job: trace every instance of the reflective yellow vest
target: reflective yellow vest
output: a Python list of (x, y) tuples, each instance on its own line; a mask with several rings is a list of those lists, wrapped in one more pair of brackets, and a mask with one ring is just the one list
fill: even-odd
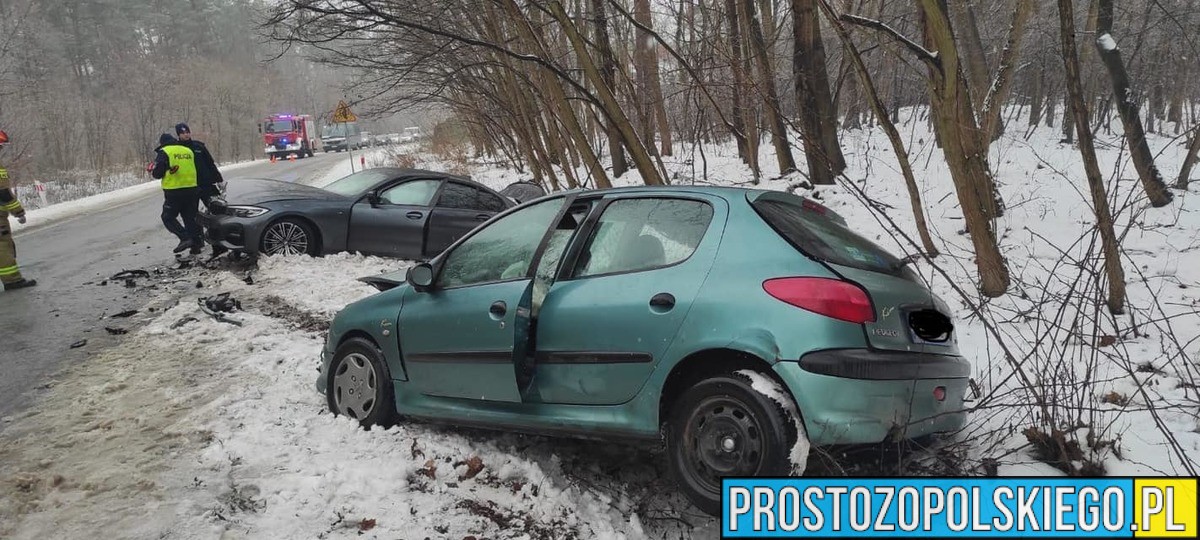
[(162, 147), (162, 151), (167, 155), (170, 168), (178, 167), (174, 173), (168, 170), (162, 179), (162, 189), (168, 190), (198, 187), (197, 172), (193, 151), (184, 145), (168, 145)]

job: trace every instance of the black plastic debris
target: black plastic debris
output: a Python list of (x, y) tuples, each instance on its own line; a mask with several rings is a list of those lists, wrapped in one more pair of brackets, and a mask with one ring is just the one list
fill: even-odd
[(146, 278), (150, 277), (150, 273), (148, 271), (139, 269), (133, 270), (125, 270), (114, 275), (109, 279), (114, 280), (121, 280), (135, 278)]
[(127, 318), (138, 313), (140, 310), (132, 309), (134, 310), (129, 310), (118, 313), (110, 316), (110, 318)]
[(74, 349), (80, 348), (86, 345), (87, 345), (88, 341), (84, 339), (71, 344), (69, 348)]
[(114, 327), (105, 327), (106, 332), (111, 335), (121, 335), (128, 334), (128, 330), (122, 328)]
[(189, 323), (199, 321), (195, 317), (187, 316), (172, 324), (170, 328), (175, 329), (179, 328)]
[(242, 309), (240, 302), (230, 296), (230, 293), (222, 293), (213, 297), (207, 297), (198, 299), (201, 310), (218, 322), (222, 322), (239, 326), (243, 325), (241, 321), (227, 317), (224, 313), (231, 313)]
[(254, 280), (251, 274), (249, 273), (248, 272), (243, 280), (247, 285), (252, 285), (254, 284)]

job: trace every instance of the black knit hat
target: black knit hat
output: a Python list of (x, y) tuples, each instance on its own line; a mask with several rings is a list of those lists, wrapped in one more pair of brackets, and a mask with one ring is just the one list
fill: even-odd
[(180, 135), (184, 133), (190, 133), (189, 127), (184, 123), (180, 123), (175, 126), (176, 135)]
[(162, 146), (170, 144), (176, 142), (176, 138), (166, 132), (160, 135), (159, 141), (159, 145)]

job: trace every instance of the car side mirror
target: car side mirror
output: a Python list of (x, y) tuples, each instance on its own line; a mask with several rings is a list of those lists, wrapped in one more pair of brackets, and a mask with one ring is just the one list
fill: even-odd
[(378, 192), (373, 191), (368, 194), (367, 199), (369, 203), (373, 206), (378, 206), (381, 204), (382, 200)]
[(433, 286), (434, 272), (432, 265), (428, 263), (420, 263), (409, 268), (407, 276), (408, 283), (418, 292), (424, 292)]

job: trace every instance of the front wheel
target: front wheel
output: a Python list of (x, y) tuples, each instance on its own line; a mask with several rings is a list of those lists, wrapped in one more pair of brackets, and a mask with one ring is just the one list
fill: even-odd
[(330, 408), (335, 415), (347, 416), (356, 420), (365, 428), (373, 426), (389, 427), (395, 421), (395, 406), (392, 383), (387, 365), (382, 353), (374, 343), (362, 338), (350, 338), (337, 349), (330, 371), (330, 379), (327, 385), (327, 395)]
[(308, 223), (294, 219), (282, 219), (269, 225), (263, 234), (261, 244), (261, 252), (267, 256), (286, 255), (305, 255), (314, 256), (318, 255), (317, 235)]
[[(754, 375), (759, 385), (776, 383), (762, 373), (749, 374), (735, 373), (705, 379), (684, 392), (672, 407), (668, 422), (667, 455), (672, 476), (685, 495), (701, 510), (712, 515), (719, 515), (721, 508), (721, 478), (726, 477), (763, 476), (789, 476), (792, 472), (791, 454), (794, 448), (807, 448), (807, 444), (797, 445), (798, 438), (805, 437), (794, 416), (794, 403), (787, 407), (755, 389)], [(786, 392), (771, 392), (785, 399), (792, 399)], [(807, 459), (806, 452), (800, 459)]]

